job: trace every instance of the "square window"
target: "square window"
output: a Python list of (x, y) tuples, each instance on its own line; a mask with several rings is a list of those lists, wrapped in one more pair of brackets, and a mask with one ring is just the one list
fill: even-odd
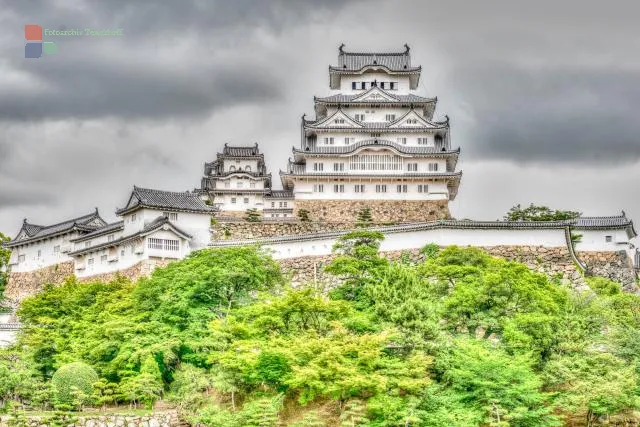
[(612, 236), (605, 236), (605, 241), (609, 243), (612, 242), (613, 238), (612, 240)]

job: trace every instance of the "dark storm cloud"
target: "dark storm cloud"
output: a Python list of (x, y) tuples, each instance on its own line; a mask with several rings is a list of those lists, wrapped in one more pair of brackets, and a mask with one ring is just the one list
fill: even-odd
[(617, 162), (635, 162), (640, 160), (640, 122), (636, 117), (636, 105), (640, 97), (640, 72), (596, 69), (569, 69), (562, 67), (542, 70), (514, 68), (502, 62), (485, 67), (474, 67), (472, 76), (464, 70), (459, 70), (455, 78), (474, 113), (473, 133), (474, 143), (465, 146), (466, 155), (476, 159), (503, 159), (521, 162), (560, 162), (593, 164)]
[[(0, 121), (78, 118), (119, 117), (126, 119), (206, 116), (217, 108), (276, 101), (283, 95), (283, 82), (276, 74), (278, 65), (260, 45), (248, 46), (242, 44), (262, 28), (278, 32), (294, 23), (303, 23), (305, 17), (331, 9), (335, 12), (344, 6), (345, 2), (331, 1), (318, 5), (311, 1), (243, 1), (193, 1), (113, 1), (59, 2), (43, 1), (11, 3), (10, 12), (1, 22), (3, 27), (16, 29), (5, 38), (4, 47), (13, 46), (13, 54), (4, 55), (12, 72), (21, 75), (26, 82), (19, 85), (5, 83), (0, 100)], [(121, 37), (47, 37), (58, 44), (59, 54), (28, 61), (14, 48), (23, 44), (22, 26), (26, 23), (37, 23), (52, 29), (124, 29)]]

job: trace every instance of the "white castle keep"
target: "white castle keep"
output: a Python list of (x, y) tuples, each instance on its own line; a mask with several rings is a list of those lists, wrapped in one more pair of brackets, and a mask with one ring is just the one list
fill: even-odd
[[(631, 239), (637, 236), (633, 222), (623, 214), (609, 217), (583, 217), (576, 220), (547, 222), (459, 221), (450, 218), (448, 202), (456, 197), (462, 173), (455, 168), (461, 150), (451, 144), (449, 118), (434, 119), (437, 98), (426, 98), (416, 93), (422, 67), (412, 65), (409, 46), (402, 51), (389, 53), (355, 53), (339, 48), (338, 65), (329, 67), (329, 86), (334, 92), (324, 97), (315, 97), (315, 118), (311, 121), (302, 116), (300, 140), (284, 170), (279, 173), (283, 190), (272, 190), (272, 178), (257, 145), (231, 146), (226, 144), (215, 160), (205, 165), (200, 187), (193, 191), (175, 192), (134, 187), (123, 207), (117, 210), (118, 222), (107, 224), (96, 211), (52, 225), (36, 225), (24, 220), (23, 226), (6, 246), (11, 249), (9, 292), (12, 279), (65, 263), (73, 265), (71, 273), (83, 278), (124, 271), (149, 260), (165, 261), (184, 258), (191, 251), (211, 246), (224, 246), (258, 243), (271, 248), (277, 259), (314, 255), (328, 255), (333, 241), (348, 228), (336, 232), (335, 223), (352, 224), (364, 209), (370, 212), (372, 224), (387, 235), (383, 250), (415, 249), (429, 243), (485, 247), (504, 246), (567, 247), (579, 266), (578, 252), (623, 252), (640, 263)], [(313, 224), (307, 233), (289, 233), (291, 228), (282, 227), (282, 234), (264, 238), (236, 240), (212, 237), (212, 219), (238, 227), (248, 215), (252, 211), (252, 221), (261, 221), (266, 226), (301, 224)], [(570, 239), (573, 230), (583, 236), (575, 245)]]

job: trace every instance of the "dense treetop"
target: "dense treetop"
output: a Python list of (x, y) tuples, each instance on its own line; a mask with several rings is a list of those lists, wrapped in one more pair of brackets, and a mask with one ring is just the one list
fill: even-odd
[[(494, 258), (478, 249), (424, 247), (422, 262), (411, 262), (407, 256), (394, 263), (377, 255), (382, 234), (358, 230), (343, 237), (335, 246), (336, 259), (325, 269), (343, 282), (326, 294), (316, 284), (292, 288), (276, 262), (258, 248), (246, 247), (198, 251), (134, 284), (122, 278), (108, 283), (80, 284), (70, 280), (61, 286), (51, 286), (23, 303), (19, 313), (25, 328), (15, 346), (0, 352), (0, 405), (35, 409), (96, 407), (117, 404), (150, 405), (159, 398), (175, 403), (191, 421), (213, 426), (337, 425), (402, 426), (529, 426), (592, 425), (600, 420), (637, 419), (640, 391), (640, 297), (620, 292), (620, 285), (601, 278), (588, 278), (592, 291), (579, 293), (516, 262)], [(75, 372), (96, 380), (88, 389), (84, 380), (71, 384)]]

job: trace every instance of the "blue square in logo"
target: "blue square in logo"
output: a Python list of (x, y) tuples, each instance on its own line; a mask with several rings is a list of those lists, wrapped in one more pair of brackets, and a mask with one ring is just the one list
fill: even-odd
[(25, 44), (25, 58), (40, 58), (42, 55), (43, 50), (43, 46), (42, 42), (29, 42)]

